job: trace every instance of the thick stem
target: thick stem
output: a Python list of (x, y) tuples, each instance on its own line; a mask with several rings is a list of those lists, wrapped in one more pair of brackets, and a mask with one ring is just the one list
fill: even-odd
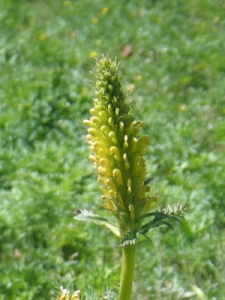
[(123, 246), (122, 257), (121, 277), (120, 284), (120, 289), (119, 296), (118, 300), (130, 300), (132, 295), (132, 287), (134, 275), (135, 261), (136, 244), (132, 244), (134, 245), (129, 245)]

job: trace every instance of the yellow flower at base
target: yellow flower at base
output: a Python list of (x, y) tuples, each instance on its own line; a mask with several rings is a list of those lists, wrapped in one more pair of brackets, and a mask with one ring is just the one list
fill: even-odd
[(61, 286), (60, 289), (60, 294), (61, 295), (57, 296), (57, 300), (80, 300), (81, 298), (81, 291), (79, 290), (75, 291), (72, 295), (69, 290), (65, 289)]

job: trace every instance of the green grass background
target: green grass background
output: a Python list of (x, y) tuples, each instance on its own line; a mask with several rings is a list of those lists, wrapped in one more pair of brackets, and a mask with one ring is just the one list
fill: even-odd
[[(103, 228), (73, 221), (73, 212), (78, 208), (88, 208), (103, 215), (99, 190), (92, 164), (88, 160), (89, 150), (85, 138), (86, 130), (82, 122), (89, 114), (94, 93), (94, 75), (89, 71), (94, 69), (94, 56), (100, 57), (102, 53), (118, 59), (125, 89), (130, 89), (128, 100), (136, 117), (147, 123), (143, 132), (151, 136), (151, 144), (146, 158), (150, 177), (154, 177), (151, 193), (159, 195), (159, 205), (180, 203), (189, 207), (189, 215), (180, 227), (176, 225), (175, 232), (162, 227), (149, 233), (150, 242), (142, 237), (138, 245), (136, 274), (134, 286), (134, 299), (140, 300), (157, 299), (208, 299), (223, 300), (225, 293), (225, 206), (224, 202), (225, 162), (225, 42), (224, 34), (225, 22), (225, 5), (223, 0), (129, 0), (114, 1), (92, 0), (50, 1), (38, 0), (0, 0), (0, 222), (0, 300), (55, 299), (56, 291), (61, 285), (72, 290), (81, 288), (84, 299), (116, 299), (119, 280), (121, 250), (116, 239)], [(124, 57), (121, 52), (126, 44), (132, 45), (132, 56)]]

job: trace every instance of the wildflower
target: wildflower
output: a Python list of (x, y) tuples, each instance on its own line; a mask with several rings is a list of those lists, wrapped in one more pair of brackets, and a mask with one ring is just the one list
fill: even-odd
[(92, 58), (96, 58), (97, 56), (97, 52), (93, 51), (89, 53), (89, 57)]
[(71, 2), (69, 1), (65, 1), (64, 4), (64, 6), (67, 6), (65, 7), (70, 6)]
[(149, 142), (149, 137), (145, 135), (139, 138), (139, 131), (143, 127), (143, 123), (135, 120), (129, 111), (129, 107), (125, 100), (126, 95), (122, 89), (118, 72), (118, 65), (104, 56), (97, 62), (97, 77), (94, 107), (90, 110), (91, 116), (90, 120), (83, 121), (88, 127), (88, 132), (87, 139), (92, 152), (90, 159), (94, 164), (98, 174), (98, 179), (102, 185), (102, 190), (103, 194), (102, 199), (104, 207), (115, 215), (120, 229), (120, 233), (122, 237), (130, 233), (136, 234), (140, 228), (142, 215), (148, 213), (152, 206), (154, 199), (149, 196), (150, 187), (144, 183), (147, 176), (146, 164), (143, 157), (146, 151), (146, 147)]
[(181, 104), (179, 108), (180, 112), (181, 110), (182, 112), (187, 110), (187, 106), (185, 104)]
[(46, 34), (41, 34), (39, 37), (39, 38), (41, 41), (46, 40), (47, 37)]
[(101, 14), (106, 14), (109, 10), (109, 8), (107, 7), (103, 7), (101, 10)]
[(143, 78), (143, 76), (139, 74), (140, 75), (138, 75), (135, 77), (136, 81), (141, 81)]
[(98, 21), (98, 17), (97, 19), (96, 17), (92, 19), (92, 24), (97, 24), (99, 20)]
[(90, 111), (91, 116), (89, 120), (85, 120), (84, 123), (88, 128), (87, 139), (91, 149), (90, 160), (93, 162), (98, 174), (98, 179), (101, 184), (103, 207), (114, 215), (116, 219), (116, 224), (85, 209), (77, 209), (75, 219), (82, 221), (89, 221), (105, 226), (121, 238), (122, 254), (120, 289), (118, 299), (121, 300), (130, 300), (132, 292), (132, 284), (134, 275), (136, 244), (138, 233), (145, 236), (150, 229), (162, 225), (166, 225), (173, 228), (169, 221), (179, 221), (185, 213), (185, 208), (180, 207), (176, 208), (170, 206), (165, 209), (163, 208), (159, 211), (151, 212), (154, 203), (157, 198), (149, 196), (150, 188), (148, 185), (152, 178), (147, 178), (147, 170), (145, 161), (143, 157), (146, 152), (146, 148), (149, 142), (149, 136), (139, 136), (143, 123), (138, 121), (131, 115), (129, 107), (125, 100), (126, 95), (122, 89), (120, 78), (118, 74), (118, 64), (103, 56), (97, 63), (97, 68), (96, 72), (97, 76), (94, 106)]

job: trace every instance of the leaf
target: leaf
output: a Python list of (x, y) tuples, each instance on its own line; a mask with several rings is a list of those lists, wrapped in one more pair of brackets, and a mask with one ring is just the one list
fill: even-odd
[(176, 206), (173, 207), (169, 205), (168, 206), (164, 208), (164, 207), (159, 211), (149, 213), (142, 216), (142, 220), (149, 219), (147, 218), (155, 217), (150, 221), (142, 225), (141, 229), (138, 234), (146, 235), (147, 232), (152, 228), (159, 227), (157, 226), (165, 225), (169, 227), (173, 230), (173, 228), (170, 222), (171, 221), (175, 221), (180, 222), (180, 219), (184, 217), (185, 213), (188, 210), (184, 207), (180, 206), (180, 205), (176, 207)]
[(141, 218), (143, 220), (150, 217), (155, 216), (168, 216), (176, 218), (184, 218), (186, 214), (187, 210), (187, 208), (180, 205), (176, 206), (167, 205), (166, 207), (162, 207), (161, 209), (154, 212), (148, 213), (143, 215)]
[(81, 221), (90, 222), (92, 222), (99, 225), (103, 225), (107, 227), (112, 232), (116, 235), (120, 237), (121, 235), (119, 229), (119, 228), (116, 224), (109, 222), (106, 218), (100, 217), (100, 216), (93, 213), (93, 212), (86, 209), (80, 210), (82, 209), (78, 209), (75, 213), (75, 215), (74, 219)]

